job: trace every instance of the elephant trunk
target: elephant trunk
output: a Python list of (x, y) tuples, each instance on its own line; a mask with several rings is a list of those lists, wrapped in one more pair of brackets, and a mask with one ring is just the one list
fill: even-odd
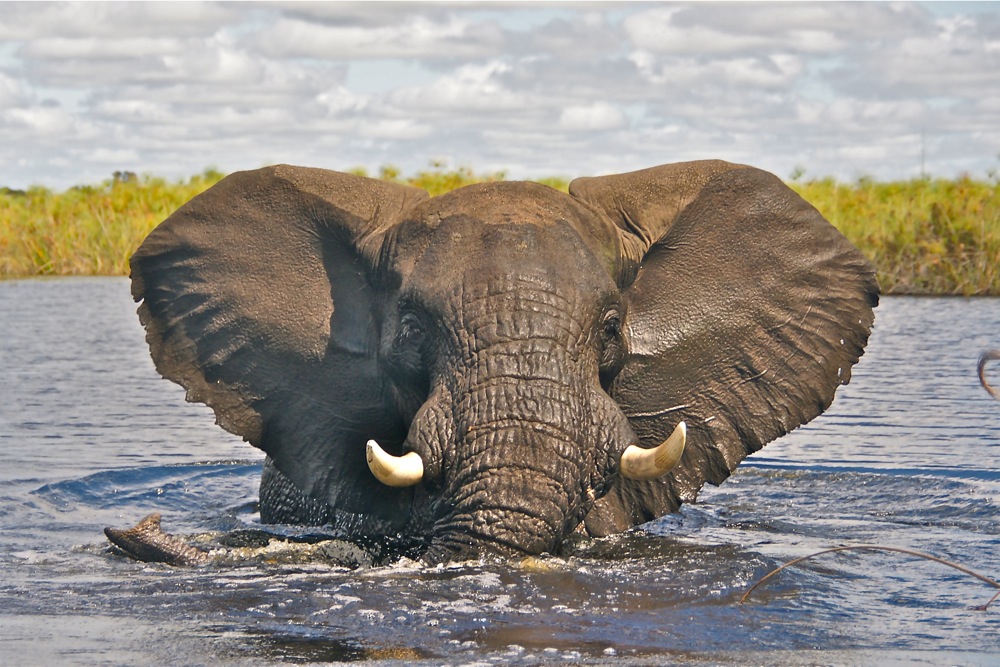
[(616, 465), (619, 454), (636, 438), (623, 415), (599, 387), (576, 387), (539, 379), (489, 385), (471, 394), (472, 409), (458, 413), (472, 418), (455, 423), (456, 442), (449, 451), (442, 498), (433, 527), (431, 545), (423, 559), (430, 563), (458, 560), (486, 554), (508, 555), (557, 551), (563, 538), (572, 532), (604, 490), (604, 481)]
[[(543, 475), (510, 469), (497, 471), (488, 478), (476, 484), (477, 491), (473, 492), (436, 524), (431, 545), (422, 557), (423, 561), (429, 564), (462, 560), (488, 555), (505, 557), (523, 553), (556, 552), (565, 533), (566, 509), (557, 497), (559, 493), (551, 488), (553, 482)], [(502, 490), (511, 489), (510, 493), (498, 493)], [(551, 493), (539, 492), (548, 487)]]

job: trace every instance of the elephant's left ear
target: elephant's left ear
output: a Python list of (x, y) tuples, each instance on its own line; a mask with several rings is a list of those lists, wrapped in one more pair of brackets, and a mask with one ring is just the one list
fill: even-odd
[(650, 482), (619, 480), (586, 519), (586, 528), (593, 534), (608, 534), (676, 510), (680, 503), (693, 500), (704, 482), (721, 483), (748, 454), (822, 413), (831, 403), (837, 386), (847, 383), (868, 339), (879, 294), (873, 266), (817, 211), (771, 174), (752, 168), (715, 161), (672, 165), (606, 178), (587, 179), (573, 192), (607, 214), (627, 239), (623, 246), (642, 253), (633, 284), (625, 287), (628, 358), (610, 390), (646, 447), (658, 444), (683, 420), (688, 424), (688, 443), (680, 465), (666, 477)]
[(397, 223), (411, 207), (428, 197), (422, 190), (337, 172), (282, 165), (232, 174), (179, 209), (149, 235), (131, 259), (132, 288), (157, 370), (186, 389), (188, 400), (207, 403), (214, 411), (220, 425), (264, 450), (301, 491), (332, 505), (361, 513), (372, 501), (357, 489), (369, 480), (364, 451), (367, 438), (382, 437), (400, 421), (386, 397), (374, 354), (376, 334), (371, 266), (383, 231)]

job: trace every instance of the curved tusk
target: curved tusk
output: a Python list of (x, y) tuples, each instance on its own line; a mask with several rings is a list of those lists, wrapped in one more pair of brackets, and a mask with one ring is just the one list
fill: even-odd
[(399, 488), (413, 486), (422, 480), (424, 472), (423, 463), (418, 453), (410, 452), (402, 456), (397, 457), (385, 452), (375, 440), (368, 440), (367, 445), (367, 463), (374, 476), (385, 485)]
[(620, 473), (624, 478), (639, 480), (649, 480), (658, 478), (670, 471), (679, 463), (686, 443), (686, 425), (682, 420), (667, 439), (657, 447), (646, 449), (631, 444), (620, 457)]

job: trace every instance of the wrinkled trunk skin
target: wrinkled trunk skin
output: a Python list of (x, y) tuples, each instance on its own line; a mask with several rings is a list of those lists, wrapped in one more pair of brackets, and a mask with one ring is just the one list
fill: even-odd
[(465, 377), (470, 383), (461, 382), (450, 391), (438, 392), (436, 396), (459, 396), (457, 400), (438, 400), (420, 415), (432, 428), (417, 428), (418, 436), (441, 448), (442, 484), (432, 510), (431, 543), (422, 560), (435, 563), (492, 555), (503, 557), (523, 553), (555, 552), (604, 491), (602, 487), (616, 442), (631, 435), (631, 428), (595, 380), (591, 386), (575, 373), (570, 377), (556, 377), (578, 365), (556, 346), (533, 341), (478, 356), (480, 362)]
[(548, 436), (539, 436), (523, 428), (500, 428), (468, 445), (482, 452), (465, 462), (466, 472), (456, 477), (442, 495), (450, 501), (439, 509), (437, 520), (432, 530), (432, 545), (423, 559), (431, 563), (465, 559), (485, 554), (512, 555), (521, 552), (534, 553), (551, 552), (558, 548), (571, 515), (571, 504), (577, 503), (573, 497), (574, 466), (560, 460), (553, 450), (567, 448), (567, 444)]

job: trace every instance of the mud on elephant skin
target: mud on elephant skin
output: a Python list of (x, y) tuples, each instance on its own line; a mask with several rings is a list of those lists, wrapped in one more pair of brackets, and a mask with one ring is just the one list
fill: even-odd
[(263, 522), (326, 525), (347, 539), (401, 539), (428, 564), (480, 556), (554, 552), (570, 533), (604, 536), (638, 525), (692, 501), (705, 482), (720, 484), (748, 454), (820, 414), (846, 382), (868, 339), (879, 294), (874, 269), (818, 212), (771, 174), (743, 165), (701, 160), (572, 182), (568, 195), (536, 183), (506, 182), (472, 185), (432, 199), (422, 190), (331, 171), (281, 165), (232, 175), (181, 208), (151, 233), (132, 258), (132, 286), (156, 368), (187, 389), (187, 398), (211, 405), (220, 425), (268, 453), (260, 492)]

